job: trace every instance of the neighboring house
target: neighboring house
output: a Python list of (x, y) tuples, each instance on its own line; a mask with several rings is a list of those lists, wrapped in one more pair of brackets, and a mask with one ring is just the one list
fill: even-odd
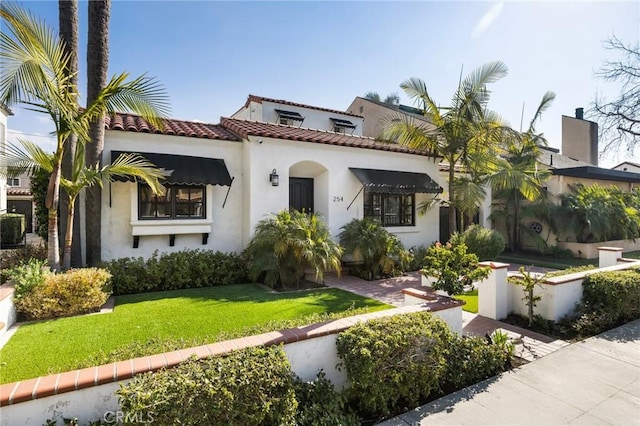
[(358, 114), (364, 118), (363, 122), (362, 135), (374, 138), (380, 138), (387, 122), (403, 116), (411, 119), (427, 128), (432, 126), (419, 109), (404, 105), (392, 105), (376, 101), (361, 97), (356, 97), (351, 104), (347, 107), (347, 111), (352, 114)]
[[(13, 115), (12, 111), (7, 107), (4, 104), (0, 103), (0, 154), (4, 153), (6, 148), (7, 134), (7, 117)], [(3, 173), (0, 173), (0, 213), (4, 213), (7, 208), (7, 196), (6, 189), (7, 191), (6, 179), (3, 175)]]
[(6, 208), (8, 213), (17, 213), (25, 215), (26, 233), (32, 233), (35, 229), (35, 219), (33, 198), (30, 186), (30, 178), (28, 174), (22, 174), (16, 177), (7, 179), (7, 188), (6, 192), (7, 198)]
[(629, 161), (625, 161), (611, 168), (614, 170), (625, 171), (627, 171), (636, 173), (640, 173), (640, 164), (633, 162)]
[(257, 223), (269, 215), (288, 208), (322, 213), (334, 237), (353, 218), (371, 217), (380, 221), (408, 247), (421, 244), (428, 245), (438, 239), (439, 219), (437, 210), (420, 216), (415, 208), (443, 191), (438, 180), (438, 165), (430, 153), (378, 142), (372, 138), (360, 136), (363, 119), (355, 114), (251, 95), (244, 106), (230, 118), (222, 118), (219, 125), (168, 119), (162, 131), (155, 129), (138, 116), (127, 114), (116, 114), (106, 119), (104, 162), (112, 161), (121, 152), (137, 152), (172, 173), (166, 181), (167, 192), (164, 196), (154, 197), (145, 185), (132, 182), (113, 182), (103, 191), (102, 212), (102, 258), (106, 260), (129, 256), (149, 256), (155, 251), (173, 251), (187, 248), (238, 251), (244, 249), (252, 237)]

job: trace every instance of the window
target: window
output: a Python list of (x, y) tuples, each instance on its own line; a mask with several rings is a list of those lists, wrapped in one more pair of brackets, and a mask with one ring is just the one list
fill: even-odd
[(20, 187), (20, 178), (8, 178), (7, 181), (7, 185), (13, 187)]
[(165, 193), (162, 195), (155, 195), (147, 185), (139, 184), (138, 199), (139, 197), (139, 219), (201, 219), (205, 218), (205, 207), (206, 205), (205, 186), (169, 185), (165, 185)]
[(284, 125), (294, 126), (295, 124), (295, 123), (293, 119), (284, 117), (280, 117), (279, 120), (279, 124)]
[(364, 216), (380, 222), (384, 226), (413, 226), (415, 223), (415, 194), (404, 195), (396, 194), (386, 194), (365, 192), (364, 199)]

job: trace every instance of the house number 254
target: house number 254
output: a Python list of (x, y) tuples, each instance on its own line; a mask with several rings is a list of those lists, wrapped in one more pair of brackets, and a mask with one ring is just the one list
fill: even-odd
[(343, 197), (341, 196), (333, 196), (333, 202), (343, 202)]

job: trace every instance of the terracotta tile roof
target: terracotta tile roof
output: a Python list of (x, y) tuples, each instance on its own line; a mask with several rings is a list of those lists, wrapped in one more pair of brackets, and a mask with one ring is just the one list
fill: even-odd
[(414, 154), (428, 156), (432, 156), (432, 154), (426, 151), (413, 149), (397, 144), (390, 144), (376, 141), (374, 138), (350, 135), (319, 130), (261, 122), (240, 120), (222, 117), (220, 125), (246, 139), (249, 136), (258, 136), (297, 141), (318, 143), (332, 145), (363, 148)]
[(172, 119), (164, 119), (164, 129), (160, 130), (150, 124), (138, 115), (126, 113), (115, 113), (105, 118), (105, 123), (106, 129), (144, 133), (149, 133), (170, 135), (192, 137), (197, 138), (239, 141), (239, 138), (219, 125), (197, 122)]
[(32, 195), (30, 189), (9, 188), (6, 191), (6, 192), (8, 196), (28, 196)]
[(347, 112), (338, 110), (330, 109), (297, 103), (280, 99), (262, 97), (250, 94), (245, 104), (245, 109), (251, 101), (261, 103), (264, 101), (286, 105), (294, 106), (298, 107), (311, 109), (333, 113), (346, 115), (360, 118), (364, 118), (362, 116)]

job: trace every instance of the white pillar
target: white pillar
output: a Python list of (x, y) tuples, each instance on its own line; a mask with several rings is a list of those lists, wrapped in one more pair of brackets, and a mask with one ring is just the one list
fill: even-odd
[(508, 292), (507, 273), (509, 264), (494, 262), (480, 262), (478, 265), (491, 268), (491, 272), (487, 279), (483, 280), (478, 283), (478, 314), (482, 316), (497, 320), (505, 318), (509, 312), (509, 299)]
[(623, 252), (623, 248), (611, 247), (598, 247), (599, 259), (599, 268), (607, 267), (616, 265), (621, 257)]

